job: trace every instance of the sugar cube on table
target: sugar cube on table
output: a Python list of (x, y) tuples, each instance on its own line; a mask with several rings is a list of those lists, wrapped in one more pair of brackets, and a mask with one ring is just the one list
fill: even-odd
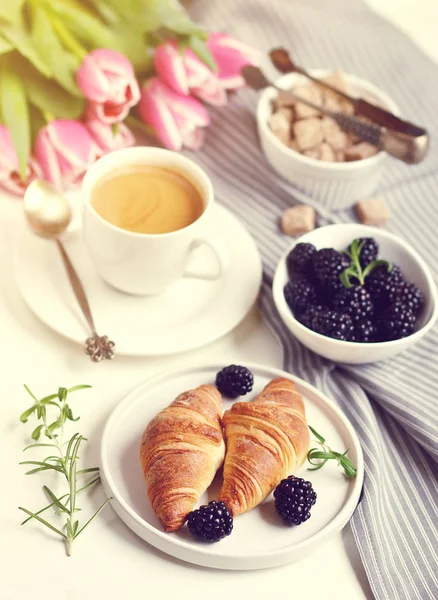
[(288, 208), (284, 211), (281, 222), (282, 230), (284, 234), (292, 236), (298, 236), (313, 230), (315, 227), (315, 212), (312, 207), (305, 205), (300, 205)]
[(355, 207), (358, 218), (364, 224), (377, 226), (385, 224), (390, 219), (391, 215), (390, 210), (383, 199), (384, 198), (376, 197), (374, 198), (368, 198), (357, 203)]
[(298, 121), (293, 124), (293, 132), (298, 148), (302, 151), (310, 149), (320, 145), (323, 141), (323, 137), (321, 125), (321, 120), (315, 117), (311, 118)]

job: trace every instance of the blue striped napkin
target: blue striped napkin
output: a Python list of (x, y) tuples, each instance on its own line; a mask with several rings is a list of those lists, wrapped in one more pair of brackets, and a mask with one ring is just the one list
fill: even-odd
[[(284, 208), (300, 199), (292, 187), (273, 173), (260, 152), (254, 121), (255, 95), (249, 90), (242, 90), (227, 108), (212, 110), (213, 121), (203, 151), (192, 156), (211, 174), (219, 201), (227, 206), (245, 222), (258, 242), (265, 266), (265, 281), (260, 304), (267, 320), (283, 345), (286, 369), (311, 382), (338, 402), (349, 417), (361, 439), (366, 463), (366, 475), (363, 499), (351, 520), (351, 526), (375, 597), (379, 599), (425, 600), (438, 598), (437, 555), (438, 439), (437, 374), (438, 327), (411, 350), (388, 362), (359, 367), (335, 365), (309, 352), (287, 333), (281, 323), (272, 302), (270, 283), (277, 262), (291, 240), (278, 233), (278, 220)], [(280, 44), (290, 48), (298, 63), (310, 68), (339, 68), (369, 80), (385, 90), (398, 104), (404, 116), (427, 126), (434, 139), (438, 139), (437, 99), (438, 95), (438, 68), (404, 35), (374, 13), (360, 0), (227, 0), (204, 2), (192, 2), (193, 15), (211, 29), (225, 31), (264, 51)], [(437, 231), (438, 149), (433, 145), (428, 159), (418, 166), (409, 167), (392, 159), (388, 165), (380, 190), (394, 214), (388, 228), (414, 245), (437, 275), (438, 271)], [(321, 223), (353, 219), (349, 210), (332, 215), (320, 208)]]

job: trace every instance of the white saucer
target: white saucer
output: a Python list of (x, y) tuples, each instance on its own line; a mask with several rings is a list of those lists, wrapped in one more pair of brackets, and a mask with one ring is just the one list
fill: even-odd
[[(219, 281), (203, 281), (192, 279), (181, 279), (159, 296), (141, 297), (124, 294), (110, 287), (99, 277), (89, 256), (80, 231), (66, 237), (65, 246), (83, 282), (100, 335), (107, 335), (116, 343), (116, 354), (144, 356), (172, 354), (196, 348), (215, 340), (232, 330), (247, 314), (257, 298), (262, 279), (262, 265), (256, 244), (241, 222), (224, 207), (217, 205), (212, 210), (206, 233), (212, 232), (222, 242), (229, 254), (229, 266)], [(23, 297), (30, 308), (43, 322), (63, 336), (82, 344), (89, 335), (88, 328), (71, 289), (57, 248), (54, 243), (37, 237), (26, 231), (18, 246), (15, 264), (16, 278)], [(208, 266), (213, 259), (207, 248), (199, 248), (193, 261)]]
[[(281, 376), (293, 378), (304, 400), (309, 424), (326, 438), (328, 444), (337, 452), (350, 448), (349, 456), (357, 467), (357, 477), (348, 481), (337, 464), (326, 464), (323, 469), (312, 472), (303, 467), (300, 475), (313, 483), (318, 499), (311, 511), (312, 517), (296, 528), (283, 525), (274, 510), (272, 497), (251, 511), (236, 518), (232, 535), (216, 544), (204, 544), (191, 537), (186, 527), (172, 534), (164, 533), (149, 503), (139, 459), (139, 450), (142, 433), (150, 420), (161, 410), (171, 403), (179, 393), (205, 383), (214, 383), (215, 375), (224, 365), (210, 365), (187, 368), (162, 374), (141, 384), (120, 403), (110, 417), (105, 427), (101, 445), (101, 476), (107, 495), (113, 497), (112, 506), (121, 518), (135, 533), (155, 547), (175, 557), (195, 564), (222, 569), (257, 569), (277, 566), (302, 558), (346, 525), (357, 506), (363, 482), (364, 465), (360, 443), (350, 423), (337, 406), (314, 387), (298, 378), (278, 369), (256, 365), (247, 365), (254, 374), (255, 384), (252, 393), (240, 399), (251, 400), (273, 378)], [(201, 504), (217, 498), (221, 476), (219, 472), (215, 481), (201, 500)], [(232, 406), (232, 401), (224, 399), (224, 410)]]

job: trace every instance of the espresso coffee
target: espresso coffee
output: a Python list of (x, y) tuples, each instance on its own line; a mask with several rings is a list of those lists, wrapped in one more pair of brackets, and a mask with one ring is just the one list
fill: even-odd
[(194, 184), (180, 172), (160, 166), (134, 165), (113, 172), (96, 184), (91, 193), (91, 204), (97, 213), (108, 222), (122, 229), (138, 233), (151, 234), (159, 234), (172, 232), (186, 227), (198, 219), (204, 211), (205, 206), (202, 194)]

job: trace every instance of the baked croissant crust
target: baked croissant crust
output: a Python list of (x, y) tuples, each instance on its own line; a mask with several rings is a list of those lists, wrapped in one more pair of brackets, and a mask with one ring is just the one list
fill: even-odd
[(234, 516), (246, 512), (260, 503), (269, 495), (282, 479), (297, 471), (304, 461), (308, 452), (310, 439), (303, 401), (293, 382), (285, 378), (277, 378), (270, 382), (253, 402), (236, 402), (223, 416), (227, 449), (224, 466), (224, 481), (218, 498), (225, 503)]
[(154, 510), (167, 532), (175, 531), (183, 525), (187, 515), (193, 508), (210, 484), (223, 461), (225, 452), (221, 421), (222, 407), (222, 398), (215, 386), (204, 385), (179, 395), (173, 403), (158, 414), (149, 424), (143, 434), (140, 451), (140, 458), (147, 487), (148, 496)]

